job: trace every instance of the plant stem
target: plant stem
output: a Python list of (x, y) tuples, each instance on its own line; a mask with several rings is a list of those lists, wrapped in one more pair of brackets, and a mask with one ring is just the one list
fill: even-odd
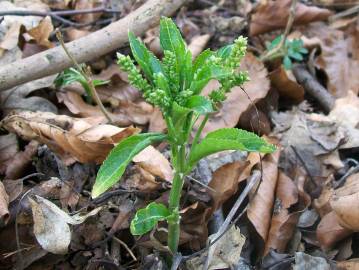
[(185, 175), (184, 174), (185, 167), (186, 149), (186, 145), (180, 145), (177, 154), (177, 163), (175, 175), (173, 180), (169, 198), (169, 209), (172, 214), (172, 218), (168, 222), (168, 245), (173, 254), (176, 254), (179, 242), (180, 230), (180, 222), (179, 207), (181, 195), (181, 191), (183, 186), (184, 180)]

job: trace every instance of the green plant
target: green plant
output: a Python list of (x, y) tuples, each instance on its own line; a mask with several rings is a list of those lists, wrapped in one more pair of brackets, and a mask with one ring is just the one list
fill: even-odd
[[(267, 153), (275, 151), (275, 147), (253, 133), (233, 128), (220, 129), (209, 133), (201, 140), (201, 134), (210, 113), (214, 112), (215, 108), (226, 99), (226, 95), (234, 86), (243, 84), (248, 78), (247, 72), (237, 72), (241, 59), (245, 56), (247, 39), (242, 37), (237, 38), (233, 44), (222, 48), (217, 51), (205, 50), (193, 61), (191, 53), (188, 49), (176, 25), (168, 18), (162, 18), (160, 24), (160, 41), (164, 54), (162, 62), (138, 39), (130, 31), (129, 40), (133, 56), (142, 70), (142, 75), (130, 57), (118, 53), (118, 63), (121, 69), (127, 72), (129, 81), (132, 85), (141, 91), (145, 99), (161, 109), (167, 126), (167, 134), (153, 133), (147, 133), (134, 135), (123, 140), (111, 151), (99, 170), (92, 192), (92, 198), (97, 197), (118, 182), (126, 167), (135, 155), (151, 144), (167, 140), (171, 150), (171, 162), (175, 171), (169, 198), (168, 207), (162, 204), (152, 202), (145, 208), (138, 211), (131, 223), (130, 229), (133, 235), (141, 235), (150, 231), (160, 221), (168, 221), (168, 246), (173, 254), (177, 252), (180, 228), (180, 221), (179, 206), (182, 188), (186, 175), (190, 173), (200, 159), (217, 152), (227, 150), (257, 151)], [(200, 95), (203, 88), (212, 78), (219, 81), (222, 86), (210, 93), (209, 98)], [(190, 139), (196, 123), (198, 123), (196, 132), (191, 145)]]
[(283, 37), (283, 35), (279, 35), (269, 44), (267, 46), (267, 51), (269, 52), (273, 51), (274, 52), (271, 56), (270, 54), (270, 59), (281, 58), (283, 58), (282, 62), (285, 69), (291, 69), (293, 60), (297, 61), (301, 61), (303, 60), (303, 56), (308, 53), (307, 49), (303, 47), (303, 41), (300, 39), (295, 39), (291, 40), (285, 39), (283, 46), (281, 46), (279, 50), (274, 50), (281, 44)]

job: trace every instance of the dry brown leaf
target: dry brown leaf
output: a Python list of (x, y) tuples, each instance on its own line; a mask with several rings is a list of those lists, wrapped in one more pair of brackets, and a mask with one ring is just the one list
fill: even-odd
[(72, 41), (83, 37), (91, 33), (90, 31), (86, 30), (81, 30), (73, 28), (70, 28), (66, 30), (66, 35), (68, 39), (68, 40)]
[(13, 180), (8, 179), (3, 181), (3, 184), (7, 194), (8, 194), (9, 198), (9, 203), (13, 201), (19, 197), (23, 190), (23, 179)]
[(209, 34), (206, 34), (202, 35), (193, 37), (189, 45), (188, 44), (188, 49), (190, 50), (192, 54), (192, 58), (194, 58), (199, 55), (206, 46), (210, 38), (210, 36)]
[(330, 199), (330, 205), (337, 216), (339, 224), (345, 228), (349, 229), (353, 231), (359, 231), (359, 207), (352, 207), (359, 205), (359, 184), (358, 180), (359, 174), (354, 174), (349, 177), (346, 181), (344, 186), (334, 191), (334, 193)]
[(359, 77), (355, 75), (359, 72), (359, 49), (358, 45), (359, 37), (359, 31), (356, 24), (351, 25), (346, 32), (335, 29), (322, 23), (318, 23), (310, 25), (303, 30), (309, 38), (315, 37), (320, 39), (321, 54), (315, 59), (315, 66), (324, 71), (327, 79), (326, 85), (330, 93), (336, 97), (343, 97), (347, 95), (350, 90), (358, 94), (359, 92)]
[(8, 207), (9, 201), (9, 197), (2, 182), (0, 182), (0, 228), (4, 227), (8, 222), (10, 218), (9, 210)]
[(275, 192), (278, 176), (278, 167), (279, 151), (276, 151), (275, 153), (268, 155), (263, 159), (262, 164), (262, 170), (263, 174), (262, 177), (262, 181), (259, 186), (257, 192), (253, 198), (251, 198), (247, 212), (247, 215), (250, 221), (264, 242), (267, 240), (268, 234), (270, 227), (271, 218), (274, 202), (275, 196)]
[(40, 22), (37, 26), (31, 29), (27, 32), (30, 36), (38, 45), (43, 46), (47, 48), (51, 48), (54, 47), (54, 43), (53, 45), (49, 40), (50, 34), (53, 32), (54, 28), (52, 24), (51, 18), (48, 16), (43, 19)]
[(272, 86), (278, 91), (280, 95), (286, 98), (288, 98), (298, 103), (304, 100), (304, 88), (299, 84), (297, 82), (293, 74), (290, 70), (285, 70), (282, 65), (279, 68), (271, 72), (269, 76)]
[(169, 162), (159, 151), (152, 146), (149, 146), (143, 150), (133, 158), (133, 162), (137, 163), (139, 166), (153, 175), (161, 178), (170, 182), (172, 182), (173, 176), (173, 171)]
[[(122, 126), (127, 126), (133, 124), (138, 124), (143, 125), (149, 122), (150, 117), (153, 111), (153, 107), (145, 102), (134, 103), (130, 101), (119, 101), (118, 108), (114, 111), (108, 113), (114, 124)], [(65, 104), (68, 109), (75, 115), (83, 117), (101, 117), (105, 120), (106, 119), (103, 113), (99, 107), (86, 103), (83, 99), (78, 93), (70, 91), (65, 92), (59, 92), (56, 94), (59, 101)]]
[[(212, 209), (211, 213), (218, 209), (223, 203), (236, 193), (238, 189), (239, 179), (241, 175), (249, 164), (248, 162), (238, 161), (236, 162), (227, 164), (222, 166), (213, 173), (213, 177), (208, 186), (216, 191), (210, 191), (213, 200)], [(248, 175), (244, 178), (240, 178), (242, 180), (249, 176)]]
[[(87, 9), (91, 9), (99, 7), (103, 4), (104, 1), (102, 0), (77, 0), (75, 6), (75, 10)], [(75, 20), (81, 23), (88, 23), (93, 22), (100, 18), (102, 14), (97, 12), (98, 13), (93, 13), (81, 14), (75, 15), (74, 18)]]
[[(241, 64), (241, 69), (249, 72), (250, 81), (244, 84), (243, 88), (250, 98), (250, 100), (240, 87), (234, 87), (228, 95), (227, 99), (224, 101), (220, 110), (211, 117), (204, 129), (203, 135), (209, 132), (220, 128), (229, 127), (235, 127), (240, 119), (241, 114), (245, 111), (254, 103), (266, 96), (270, 87), (270, 83), (267, 77), (267, 71), (262, 62), (260, 62), (252, 53), (247, 53)], [(213, 80), (203, 89), (203, 93), (207, 95), (214, 89), (218, 88), (219, 83)]]
[(6, 135), (0, 136), (0, 173), (3, 174), (5, 173), (8, 162), (9, 163), (19, 150), (16, 135), (12, 134), (10, 134)]
[[(119, 128), (115, 126), (100, 124), (98, 119), (93, 118), (81, 119), (71, 117), (63, 115), (56, 115), (51, 113), (41, 112), (35, 112), (24, 111), (17, 114), (11, 115), (5, 118), (2, 122), (3, 127), (10, 131), (15, 133), (27, 140), (33, 139), (45, 144), (56, 153), (69, 162), (73, 161), (73, 159), (84, 163), (89, 162), (101, 163), (106, 157), (116, 143), (129, 136), (139, 132), (139, 129), (131, 127), (125, 128)], [(67, 159), (71, 157), (71, 161)]]
[(340, 261), (336, 263), (337, 268), (340, 270), (358, 270), (359, 268), (359, 259), (355, 258), (356, 259), (352, 259), (345, 261)]
[[(291, 2), (291, 0), (283, 0), (279, 1), (269, 0), (265, 0), (260, 3), (255, 12), (252, 16), (250, 26), (250, 35), (253, 36), (271, 31), (285, 27), (288, 19)], [(294, 25), (307, 24), (311, 22), (325, 20), (333, 13), (326, 9), (320, 8), (313, 6), (307, 6), (299, 2), (297, 3), (295, 14)]]
[(15, 22), (15, 23), (11, 25), (10, 29), (7, 31), (0, 44), (0, 56), (2, 56), (4, 54), (5, 50), (9, 50), (8, 51), (13, 49), (18, 45), (18, 41), (22, 24), (19, 22)]
[(289, 208), (298, 202), (299, 197), (298, 194), (298, 190), (296, 186), (291, 179), (282, 172), (279, 172), (276, 193), (276, 199), (274, 205), (274, 209), (269, 232), (265, 247), (265, 253), (266, 255), (271, 247), (280, 253), (284, 253), (288, 242), (291, 239), (297, 224), (299, 217), (299, 212), (290, 213)]
[(348, 229), (344, 228), (340, 225), (336, 215), (334, 211), (331, 211), (323, 217), (318, 225), (316, 233), (317, 238), (320, 243), (321, 247), (324, 249), (328, 249), (330, 248), (336, 243), (343, 239), (352, 234), (352, 231)]

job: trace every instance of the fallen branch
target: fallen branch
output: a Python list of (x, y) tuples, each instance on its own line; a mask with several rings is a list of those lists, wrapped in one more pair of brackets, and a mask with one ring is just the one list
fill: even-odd
[[(158, 23), (161, 16), (169, 16), (185, 3), (186, 0), (155, 0), (149, 1), (125, 17), (117, 21), (102, 29), (88, 35), (84, 37), (65, 44), (69, 51), (79, 63), (87, 62), (115, 50), (124, 45), (128, 40), (127, 34), (129, 30), (133, 31), (136, 35), (140, 35)], [(56, 47), (4, 66), (0, 68), (0, 91), (5, 90), (23, 83), (27, 82), (57, 73), (71, 66), (72, 62), (60, 46)]]
[(293, 68), (293, 73), (297, 80), (299, 84), (301, 84), (307, 93), (311, 96), (316, 99), (326, 113), (330, 112), (334, 105), (335, 101), (334, 97), (328, 92), (326, 88), (321, 85), (310, 73), (304, 65), (294, 65)]

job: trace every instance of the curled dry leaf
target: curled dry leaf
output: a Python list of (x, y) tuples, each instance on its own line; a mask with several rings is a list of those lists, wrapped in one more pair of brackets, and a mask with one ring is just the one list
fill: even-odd
[(0, 228), (4, 227), (6, 225), (9, 220), (10, 216), (8, 207), (9, 201), (9, 197), (2, 182), (0, 182)]
[(80, 224), (85, 221), (89, 217), (95, 215), (103, 208), (100, 207), (95, 209), (85, 215), (78, 215), (70, 216), (51, 202), (37, 195), (35, 199), (29, 198), (33, 215), (34, 225), (34, 233), (37, 240), (43, 249), (55, 254), (66, 254), (71, 240), (71, 232), (68, 224), (77, 225), (75, 224)]
[(49, 40), (50, 34), (53, 32), (54, 28), (52, 24), (51, 18), (48, 16), (43, 19), (40, 22), (37, 26), (29, 30), (27, 33), (38, 45), (43, 46), (47, 48), (51, 48), (54, 47), (54, 43), (53, 45)]
[(133, 158), (133, 162), (134, 162), (139, 165), (139, 166), (153, 175), (161, 178), (170, 182), (172, 181), (173, 177), (173, 172), (169, 162), (159, 151), (152, 146), (149, 146), (143, 150)]
[(268, 236), (265, 247), (265, 255), (271, 247), (281, 253), (285, 252), (285, 249), (288, 242), (292, 237), (295, 228), (299, 218), (299, 212), (290, 213), (289, 207), (290, 208), (297, 203), (299, 198), (298, 191), (296, 186), (291, 179), (282, 172), (279, 172), (276, 193), (276, 198), (275, 200), (273, 214), (269, 231)]
[(271, 81), (272, 86), (278, 91), (280, 95), (286, 98), (288, 98), (298, 103), (304, 100), (304, 88), (299, 84), (297, 82), (293, 74), (290, 70), (285, 70), (283, 66), (281, 65), (280, 67), (275, 70), (271, 72), (269, 76)]
[[(228, 95), (226, 100), (222, 104), (220, 110), (211, 117), (204, 129), (203, 136), (209, 132), (220, 128), (229, 127), (236, 127), (242, 113), (255, 103), (266, 96), (270, 87), (270, 83), (267, 77), (268, 73), (262, 62), (260, 62), (252, 53), (247, 53), (241, 63), (241, 69), (248, 71), (250, 79), (251, 80), (243, 85), (243, 89), (240, 87), (234, 87)], [(219, 82), (212, 80), (203, 90), (203, 94), (208, 94), (219, 86)]]
[[(291, 0), (283, 0), (279, 1), (269, 0), (267, 1), (261, 1), (261, 2), (254, 13), (251, 18), (250, 29), (250, 35), (253, 36), (261, 34), (285, 27), (287, 23), (291, 4)], [(312, 6), (307, 6), (299, 2), (297, 3), (295, 14), (294, 25), (307, 24), (311, 22), (325, 20), (332, 14), (329, 10)]]
[(31, 140), (33, 139), (45, 144), (62, 158), (70, 162), (69, 158), (85, 163), (90, 162), (101, 163), (106, 157), (116, 143), (129, 136), (139, 132), (139, 129), (133, 127), (121, 128), (110, 125), (100, 124), (98, 119), (93, 118), (81, 119), (71, 117), (63, 115), (56, 115), (52, 113), (42, 112), (34, 112), (24, 111), (17, 114), (7, 116), (2, 122), (2, 126), (6, 129), (17, 134), (26, 140)]
[(274, 153), (266, 156), (265, 157), (262, 162), (262, 170), (263, 174), (262, 177), (262, 181), (259, 186), (257, 192), (253, 198), (251, 198), (247, 211), (247, 215), (250, 221), (264, 242), (267, 240), (268, 234), (270, 227), (271, 218), (274, 202), (275, 196), (275, 192), (278, 176), (278, 168), (279, 150)]

